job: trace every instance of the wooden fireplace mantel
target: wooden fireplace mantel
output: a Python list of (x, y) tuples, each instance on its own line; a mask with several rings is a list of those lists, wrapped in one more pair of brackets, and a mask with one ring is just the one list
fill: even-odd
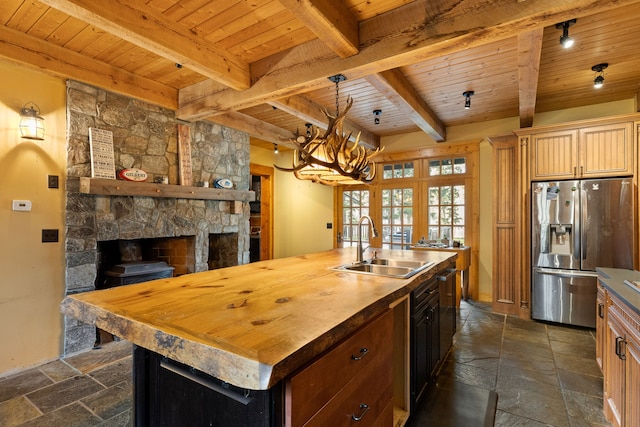
[(79, 189), (80, 193), (87, 194), (115, 196), (135, 196), (169, 198), (235, 201), (250, 202), (255, 200), (255, 191), (249, 191), (212, 188), (139, 182), (97, 178), (80, 177), (80, 184)]

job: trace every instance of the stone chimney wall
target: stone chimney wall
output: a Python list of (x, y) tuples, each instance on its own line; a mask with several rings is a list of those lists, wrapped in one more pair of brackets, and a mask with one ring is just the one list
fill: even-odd
[[(79, 177), (91, 177), (89, 127), (113, 131), (115, 169), (139, 168), (148, 173), (150, 183), (158, 176), (167, 176), (171, 185), (178, 185), (177, 128), (178, 122), (173, 111), (70, 80), (67, 85), (67, 139), (66, 222), (65, 238), (66, 256), (66, 295), (95, 289), (97, 270), (97, 245), (99, 241), (186, 236), (195, 236), (195, 272), (208, 270), (210, 234), (238, 233), (238, 264), (249, 263), (249, 205), (243, 202), (242, 212), (231, 212), (229, 202), (224, 201), (132, 196), (102, 196), (79, 193)], [(249, 158), (249, 137), (245, 133), (207, 122), (191, 123), (192, 174), (194, 183), (222, 178), (231, 179), (236, 190), (249, 190), (250, 183)], [(92, 348), (95, 339), (95, 327), (65, 318), (65, 355)]]

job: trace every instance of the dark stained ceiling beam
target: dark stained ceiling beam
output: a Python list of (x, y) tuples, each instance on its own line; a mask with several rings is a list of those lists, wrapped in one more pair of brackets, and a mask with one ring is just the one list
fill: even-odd
[(542, 48), (543, 32), (543, 27), (518, 35), (518, 68), (519, 90), (519, 105), (520, 127), (524, 128), (533, 126), (538, 85), (540, 62)]
[[(549, 2), (499, 0), (487, 3), (481, 0), (454, 2), (434, 17), (426, 9), (425, 2), (413, 2), (360, 23), (360, 53), (346, 58), (340, 58), (320, 40), (313, 40), (293, 48), (288, 51), (252, 64), (252, 87), (242, 91), (225, 90), (212, 93), (206, 93), (207, 83), (197, 84), (181, 90), (191, 102), (180, 103), (178, 116), (188, 121), (229, 111), (239, 110), (268, 102), (275, 99), (328, 87), (327, 77), (340, 73), (353, 80), (391, 69), (515, 36), (532, 29), (552, 25), (565, 19), (594, 14), (639, 1), (635, 0), (621, 0), (617, 2), (593, 2), (589, 0), (560, 0)], [(189, 94), (198, 93), (197, 99)]]
[(114, 35), (153, 53), (189, 68), (209, 78), (222, 83), (235, 90), (247, 89), (250, 84), (249, 64), (193, 35), (141, 1), (115, 0), (40, 0), (45, 4), (89, 24), (102, 29)]
[(401, 112), (407, 116), (423, 131), (436, 141), (441, 142), (446, 139), (446, 128), (444, 124), (431, 109), (399, 69), (392, 69), (367, 76), (366, 80), (398, 108)]
[(359, 28), (357, 20), (344, 5), (342, 1), (328, 0), (278, 0), (290, 11), (326, 45), (337, 55), (342, 58), (357, 54), (359, 50)]

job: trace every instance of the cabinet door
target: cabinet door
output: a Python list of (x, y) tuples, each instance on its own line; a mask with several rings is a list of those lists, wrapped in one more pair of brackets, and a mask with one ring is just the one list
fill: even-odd
[(640, 405), (637, 403), (640, 395), (640, 337), (636, 336), (627, 336), (626, 351), (626, 370), (625, 374), (626, 379), (625, 396), (625, 426), (632, 427), (640, 427)]
[(622, 415), (625, 389), (625, 360), (621, 359), (618, 354), (620, 350), (624, 345), (621, 341), (625, 339), (624, 328), (622, 322), (618, 317), (616, 310), (614, 305), (610, 305), (607, 316), (607, 327), (605, 341), (606, 342), (605, 351), (607, 355), (605, 359), (604, 402), (603, 400), (605, 414), (608, 420), (619, 427), (623, 425)]
[(531, 166), (531, 180), (544, 180), (570, 178), (574, 178), (577, 172), (578, 150), (578, 136), (576, 130), (568, 130), (566, 131), (560, 131), (536, 134), (531, 136), (530, 144)]
[(579, 171), (578, 176), (582, 178), (629, 175), (633, 175), (633, 140), (631, 123), (621, 123), (580, 129), (579, 134)]
[(606, 302), (606, 291), (598, 281), (596, 304), (596, 361), (602, 371), (604, 368), (604, 362), (605, 334), (606, 322), (605, 318), (606, 314), (605, 306)]

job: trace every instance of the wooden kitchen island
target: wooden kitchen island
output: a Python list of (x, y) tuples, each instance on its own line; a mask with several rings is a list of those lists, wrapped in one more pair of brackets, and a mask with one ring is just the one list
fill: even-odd
[[(389, 250), (378, 251), (379, 258), (433, 261), (434, 265), (408, 279), (401, 279), (335, 271), (330, 268), (355, 261), (355, 249), (347, 248), (296, 257), (266, 261), (69, 296), (61, 304), (64, 314), (96, 326), (135, 344), (134, 367), (136, 425), (262, 425), (328, 425), (350, 425), (352, 418), (345, 418), (345, 412), (363, 420), (356, 425), (401, 426), (406, 422), (409, 409), (409, 295), (414, 288), (454, 265), (455, 253)], [(368, 405), (361, 401), (357, 393), (367, 393)]]

